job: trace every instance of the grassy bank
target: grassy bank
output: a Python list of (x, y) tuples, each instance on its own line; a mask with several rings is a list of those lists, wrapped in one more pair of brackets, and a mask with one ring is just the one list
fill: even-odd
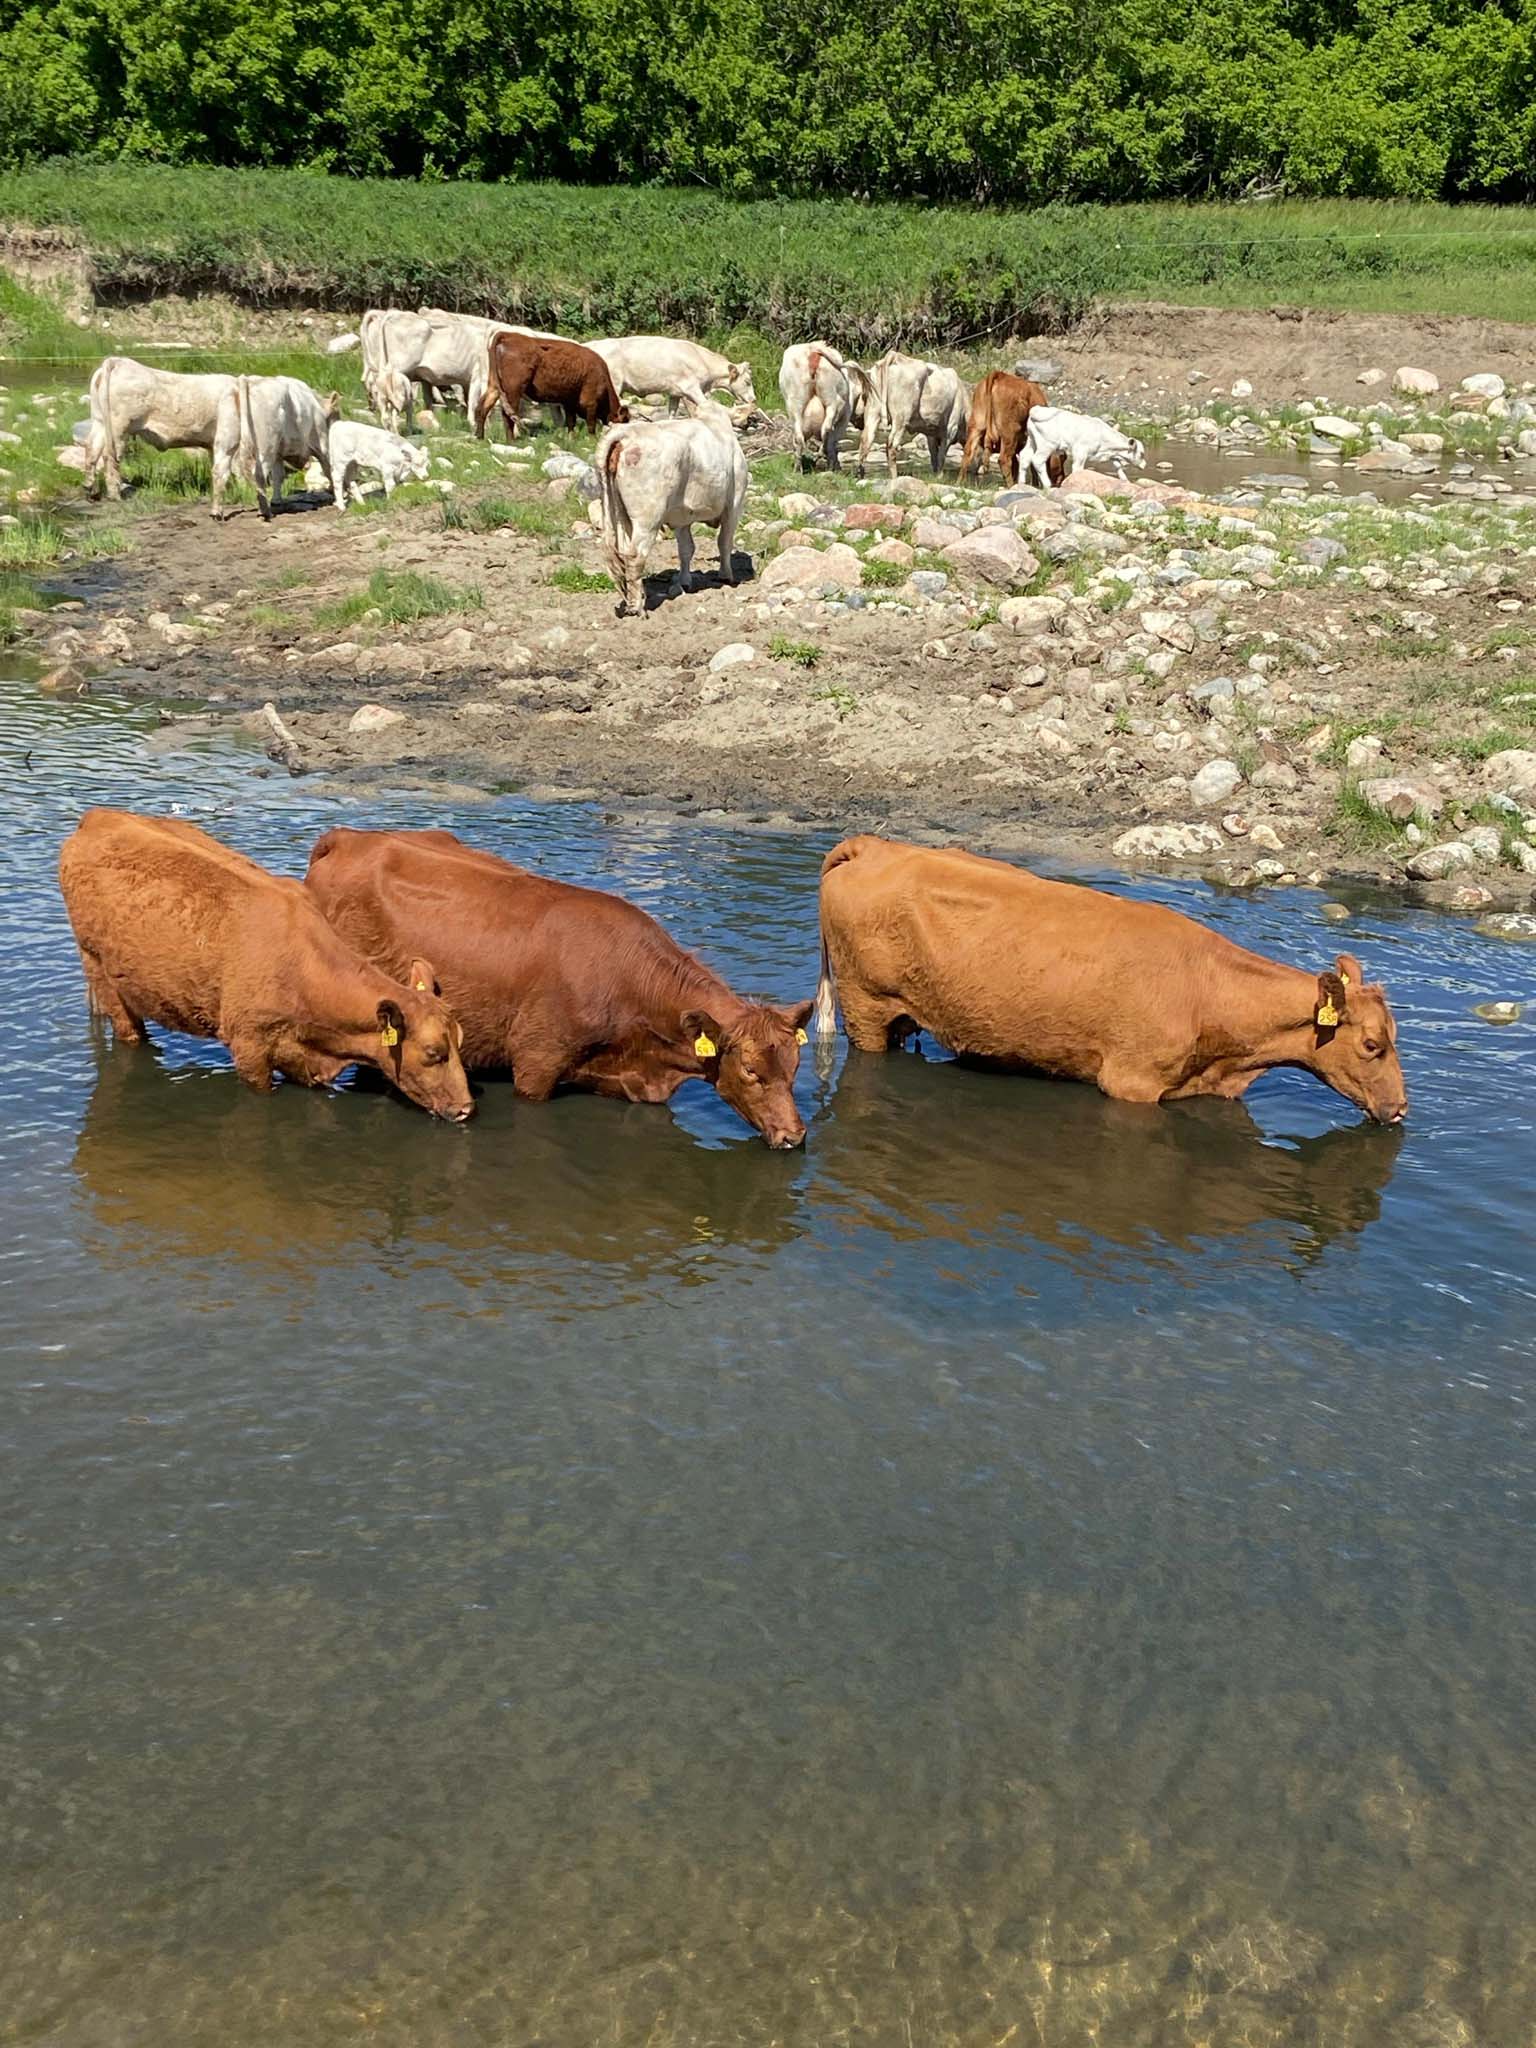
[(90, 250), (102, 295), (221, 290), (260, 305), (301, 299), (348, 309), (379, 302), (461, 304), (575, 332), (681, 329), (712, 335), (752, 326), (774, 334), (818, 332), (865, 354), (898, 342), (953, 349), (990, 334), (1071, 323), (1097, 299), (1152, 298), (1249, 307), (1283, 302), (1368, 311), (1452, 312), (1510, 319), (1536, 318), (1536, 209), (1358, 202), (1055, 209), (1014, 213), (835, 200), (735, 203), (703, 191), (349, 180), (299, 172), (57, 164), (0, 174), (0, 223), (67, 228)]

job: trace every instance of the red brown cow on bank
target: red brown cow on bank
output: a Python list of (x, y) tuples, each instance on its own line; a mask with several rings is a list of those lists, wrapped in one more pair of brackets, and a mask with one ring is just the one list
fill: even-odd
[(354, 1062), (374, 1066), (408, 1098), (438, 1117), (463, 1122), (475, 1108), (457, 1046), (460, 1033), (446, 1005), (432, 991), (433, 971), (423, 958), (408, 961), (398, 982), (350, 950), (299, 883), (275, 876), (187, 822), (93, 808), (60, 849), (59, 879), (84, 968), (91, 1010), (108, 1018), (119, 1040), (142, 1041), (146, 1020), (227, 1045), (239, 1076), (255, 1089), (272, 1089), (277, 1072), (312, 1087), (328, 1084)]
[(636, 1102), (667, 1102), (685, 1080), (702, 1078), (775, 1149), (798, 1146), (806, 1135), (792, 1092), (811, 1002), (782, 1006), (745, 1000), (675, 942), (653, 918), (618, 896), (547, 879), (465, 845), (449, 831), (380, 832), (335, 828), (322, 835), (312, 850), (305, 886), (343, 938), (393, 974), (429, 938), (444, 994), (464, 1027), (463, 1059), (470, 1069), (510, 1068), (518, 1095), (543, 1102), (562, 1084)]
[(919, 848), (862, 835), (840, 843), (825, 859), (821, 887), (822, 973), (816, 1010), (818, 1035), (832, 1031), (836, 996), (853, 1046), (874, 1053), (924, 1030), (960, 1056), (1095, 1083), (1106, 1096), (1145, 1104), (1198, 1095), (1237, 1098), (1261, 1072), (1284, 1065), (1308, 1070), (1383, 1124), (1398, 1123), (1408, 1110), (1394, 1021), (1380, 986), (1365, 984), (1357, 960), (1341, 954), (1333, 970), (1310, 974), (1258, 956), (1167, 908), (1054, 881), (962, 851)]
[(1024, 445), (1030, 412), (1034, 407), (1048, 405), (1048, 395), (1040, 384), (1004, 371), (992, 371), (981, 379), (973, 393), (960, 474), (965, 479), (976, 466), (984, 469), (987, 456), (996, 452), (1003, 477), (1010, 486), (1018, 482), (1020, 452)]
[(525, 400), (561, 406), (567, 429), (574, 429), (580, 416), (594, 436), (602, 426), (629, 421), (629, 412), (621, 403), (605, 361), (593, 351), (572, 341), (550, 340), (503, 330), (492, 334), (489, 344), (489, 379), (474, 430), (482, 438), (492, 410), (499, 402), (510, 436), (516, 439), (521, 407)]

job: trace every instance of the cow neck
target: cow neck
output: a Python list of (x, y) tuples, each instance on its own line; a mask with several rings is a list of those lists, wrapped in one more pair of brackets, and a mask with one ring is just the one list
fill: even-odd
[(661, 1035), (676, 1044), (685, 1040), (681, 1021), (683, 1014), (694, 1009), (705, 1011), (724, 1029), (731, 1029), (753, 1006), (736, 995), (720, 977), (689, 956), (685, 956), (676, 963), (673, 985), (668, 991), (665, 1001), (654, 1006), (653, 1020)]
[(1317, 984), (1315, 975), (1240, 949), (1240, 970), (1234, 994), (1229, 966), (1208, 996), (1207, 1029), (1238, 1042), (1233, 1050), (1217, 1055), (1206, 1070), (1224, 1075), (1257, 1074), (1275, 1066), (1296, 1066), (1317, 1072), (1315, 1024)]
[(339, 941), (327, 931), (333, 941), (320, 972), (336, 990), (338, 998), (328, 1003), (312, 1003), (305, 1037), (326, 1054), (351, 1061), (364, 1060), (384, 1068), (388, 1063), (381, 1039), (377, 1008), (383, 1001), (392, 1000), (408, 1015), (410, 993), (369, 962), (347, 954)]

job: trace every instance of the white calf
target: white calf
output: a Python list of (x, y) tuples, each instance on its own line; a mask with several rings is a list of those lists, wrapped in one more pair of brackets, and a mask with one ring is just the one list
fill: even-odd
[(401, 482), (413, 477), (423, 481), (429, 474), (428, 450), (377, 426), (337, 419), (330, 424), (328, 435), (329, 466), (337, 510), (345, 510), (347, 494), (359, 471), (367, 469), (378, 472), (387, 498)]
[(329, 431), (339, 414), (340, 400), (335, 392), (323, 400), (307, 384), (290, 377), (241, 376), (238, 380), (241, 417), (240, 453), (254, 484), (262, 519), (271, 519), (273, 508), (281, 504), (285, 468), (302, 469), (311, 459), (318, 461), (330, 485)]
[(92, 491), (98, 490), (104, 477), (107, 494), (115, 500), (122, 495), (121, 455), (125, 442), (140, 438), (156, 448), (206, 449), (212, 457), (212, 515), (223, 517), (223, 497), (239, 452), (242, 434), (237, 379), (231, 375), (178, 373), (144, 365), (127, 357), (108, 356), (93, 373), (89, 386), (90, 426), (86, 443), (86, 468)]
[(1146, 459), (1143, 445), (1103, 420), (1062, 407), (1035, 406), (1029, 414), (1019, 480), (1034, 481), (1042, 488), (1050, 489), (1052, 457), (1062, 457), (1057, 466), (1060, 481), (1077, 469), (1107, 465), (1124, 481), (1127, 467), (1144, 468)]
[(643, 575), (646, 559), (661, 527), (676, 533), (680, 588), (692, 589), (693, 524), (718, 527), (721, 572), (727, 583), (737, 582), (732, 549), (747, 490), (748, 467), (736, 435), (722, 409), (711, 401), (694, 418), (621, 424), (606, 431), (595, 452), (594, 463), (599, 481), (603, 536), (608, 562), (620, 592), (620, 615), (642, 615), (644, 608)]

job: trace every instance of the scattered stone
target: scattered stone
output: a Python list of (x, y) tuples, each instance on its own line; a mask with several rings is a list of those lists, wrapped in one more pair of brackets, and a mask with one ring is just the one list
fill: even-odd
[[(1147, 824), (1131, 828), (1113, 842), (1112, 854), (1119, 859), (1187, 857), (1219, 850), (1223, 843), (1218, 827), (1205, 823)], [(1533, 936), (1536, 936), (1536, 919), (1532, 919)]]
[(1495, 373), (1478, 373), (1462, 379), (1461, 390), (1466, 393), (1487, 400), (1500, 399), (1505, 395), (1506, 387), (1504, 379)]
[(1401, 367), (1396, 371), (1393, 381), (1396, 390), (1409, 395), (1432, 396), (1440, 390), (1440, 380), (1432, 373), (1415, 367)]
[(911, 529), (911, 540), (918, 549), (942, 550), (959, 536), (960, 528), (948, 521), (923, 517), (917, 519)]
[(1244, 377), (1236, 378), (1230, 387), (1232, 397), (1241, 400), (1249, 398), (1253, 395), (1254, 387), (1250, 380)]
[(1449, 908), (1464, 911), (1480, 910), (1487, 907), (1494, 899), (1491, 891), (1479, 883), (1463, 883), (1453, 890), (1449, 898)]
[(999, 607), (999, 622), (1020, 634), (1036, 635), (1059, 628), (1068, 611), (1067, 599), (1054, 595), (1008, 597)]
[(326, 343), (326, 353), (330, 356), (338, 356), (348, 352), (359, 345), (360, 337), (356, 332), (346, 332), (333, 337)]
[(1483, 935), (1524, 942), (1536, 941), (1536, 915), (1528, 912), (1503, 912), (1493, 914), (1481, 920), (1477, 927), (1478, 932)]
[(1492, 755), (1483, 764), (1482, 777), (1485, 788), (1516, 798), (1536, 798), (1536, 749), (1506, 749)]
[(763, 590), (791, 588), (803, 590), (819, 590), (826, 586), (855, 591), (860, 583), (861, 567), (858, 555), (846, 543), (836, 542), (820, 551), (807, 547), (794, 547), (778, 555), (762, 569), (758, 582)]
[(1233, 838), (1247, 837), (1251, 829), (1248, 821), (1240, 813), (1232, 812), (1225, 815), (1221, 821), (1223, 831)]
[(1242, 784), (1243, 778), (1242, 772), (1235, 762), (1225, 757), (1218, 757), (1204, 764), (1190, 779), (1190, 795), (1193, 802), (1205, 809), (1224, 802), (1231, 797)]
[(1182, 652), (1192, 651), (1195, 645), (1195, 631), (1188, 618), (1182, 614), (1161, 610), (1150, 610), (1140, 613), (1140, 625), (1143, 632)]
[(36, 687), (45, 692), (61, 694), (80, 694), (89, 691), (89, 681), (83, 670), (72, 663), (66, 663), (47, 671), (38, 678)]
[(1471, 846), (1458, 839), (1431, 846), (1412, 856), (1406, 865), (1406, 872), (1413, 879), (1425, 881), (1441, 880), (1456, 871), (1476, 865), (1477, 857)]
[(1384, 751), (1384, 741), (1378, 734), (1364, 734), (1350, 741), (1346, 749), (1345, 766), (1348, 772), (1357, 776), (1368, 771), (1380, 761)]
[(1282, 760), (1266, 760), (1257, 767), (1250, 779), (1252, 786), (1257, 789), (1275, 791), (1292, 791), (1299, 785), (1299, 775), (1295, 767)]
[(910, 504), (925, 504), (931, 501), (934, 487), (914, 476), (900, 476), (891, 484), (889, 494), (892, 499)]
[(1349, 921), (1353, 914), (1347, 905), (1334, 901), (1322, 904), (1320, 914), (1327, 922), (1340, 923)]
[(818, 502), (811, 494), (803, 492), (791, 492), (781, 496), (778, 501), (778, 509), (782, 516), (796, 522), (809, 518), (816, 510)]
[(895, 504), (872, 503), (850, 505), (844, 513), (842, 523), (849, 531), (895, 530), (901, 527), (906, 516), (904, 508)]
[(1502, 834), (1495, 825), (1481, 824), (1465, 828), (1460, 836), (1464, 842), (1473, 849), (1479, 859), (1491, 863), (1498, 862), (1501, 857), (1503, 841)]
[(943, 550), (947, 558), (959, 567), (996, 585), (1007, 586), (1027, 580), (1037, 569), (1038, 563), (1012, 526), (994, 526), (980, 528), (951, 541)]
[(949, 578), (945, 573), (931, 570), (914, 570), (904, 587), (913, 596), (924, 599), (936, 598), (948, 587)]
[(1063, 373), (1061, 362), (1051, 358), (1035, 358), (1025, 357), (1017, 360), (1013, 366), (1013, 374), (1045, 385), (1052, 383), (1061, 377)]
[(1273, 825), (1265, 821), (1261, 821), (1253, 826), (1249, 836), (1249, 844), (1277, 854), (1284, 851), (1284, 842)]
[(365, 735), (381, 731), (404, 722), (406, 715), (396, 709), (377, 703), (369, 703), (361, 706), (354, 713), (348, 723), (348, 732), (354, 735)]
[(1356, 382), (1364, 386), (1374, 388), (1386, 381), (1386, 373), (1379, 368), (1368, 368), (1357, 375)]
[(1520, 1002), (1509, 1000), (1496, 1000), (1475, 1005), (1474, 1013), (1488, 1023), (1498, 1026), (1511, 1025), (1521, 1020), (1524, 1006)]
[(711, 673), (718, 673), (731, 667), (750, 664), (756, 660), (757, 649), (750, 643), (738, 642), (728, 644), (720, 648), (710, 657), (708, 668)]
[(1359, 424), (1339, 417), (1325, 414), (1315, 417), (1311, 422), (1311, 428), (1314, 435), (1325, 437), (1330, 440), (1343, 441), (1362, 437), (1364, 430)]
[(1444, 807), (1444, 798), (1435, 786), (1423, 780), (1384, 777), (1363, 779), (1358, 785), (1360, 795), (1369, 807), (1403, 824), (1417, 815), (1429, 820), (1437, 819)]
[(1401, 437), (1403, 445), (1415, 453), (1427, 455), (1441, 455), (1444, 447), (1444, 437), (1439, 433), (1427, 431), (1406, 433)]
[(1331, 537), (1323, 535), (1310, 535), (1297, 546), (1296, 553), (1298, 561), (1307, 566), (1325, 568), (1344, 557), (1348, 553), (1345, 544)]
[(904, 541), (892, 538), (878, 542), (868, 549), (868, 559), (886, 562), (896, 566), (910, 568), (915, 560), (915, 549)]

